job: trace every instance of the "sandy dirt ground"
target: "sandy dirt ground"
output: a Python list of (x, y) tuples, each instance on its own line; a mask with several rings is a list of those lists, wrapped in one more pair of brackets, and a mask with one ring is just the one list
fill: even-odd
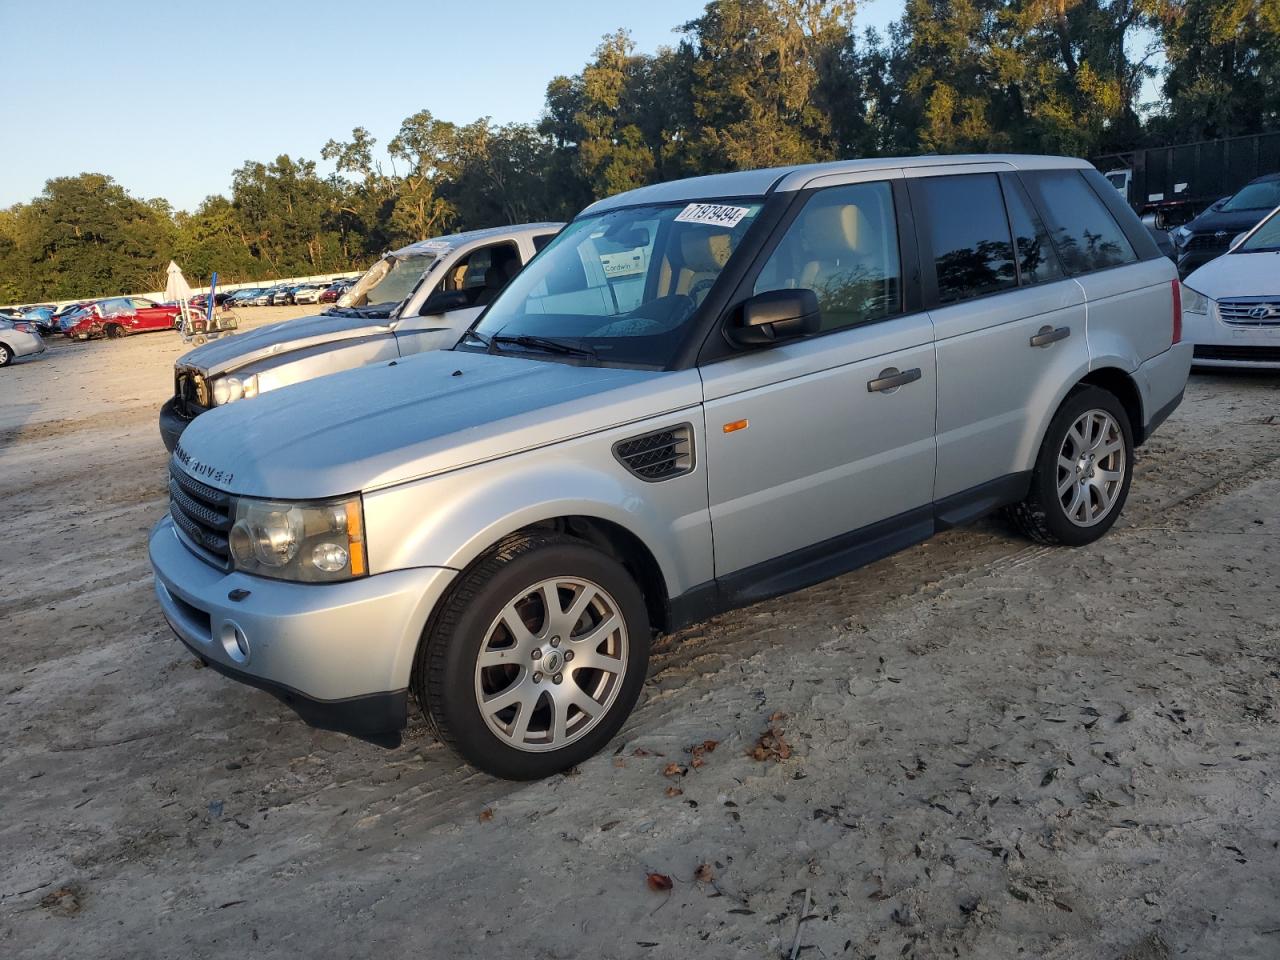
[[(306, 727), (273, 698), (201, 669), (171, 637), (153, 600), (144, 537), (165, 510), (165, 456), (154, 422), (182, 344), (167, 332), (109, 342), (54, 345), (44, 357), (0, 371), (0, 494), (6, 535), (0, 569), (0, 956), (21, 957), (580, 957), (1033, 958), (1129, 960), (1280, 957), (1280, 376), (1195, 375), (1183, 406), (1139, 455), (1130, 503), (1116, 530), (1094, 547), (1065, 551), (1029, 545), (995, 520), (948, 534), (841, 579), (722, 617), (659, 642), (642, 704), (609, 750), (569, 774), (527, 786), (499, 782), (463, 766), (413, 719), (402, 747), (390, 751)], [(256, 309), (248, 323), (286, 314)]]

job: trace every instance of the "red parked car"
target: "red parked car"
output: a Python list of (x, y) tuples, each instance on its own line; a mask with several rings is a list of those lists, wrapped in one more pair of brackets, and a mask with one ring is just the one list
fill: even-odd
[(160, 305), (144, 298), (132, 297), (116, 297), (97, 301), (86, 308), (82, 317), (64, 331), (67, 338), (85, 340), (102, 336), (117, 338), (133, 333), (174, 329), (180, 310), (176, 305)]
[(354, 281), (342, 280), (333, 283), (319, 294), (318, 302), (323, 303), (329, 303), (336, 302), (342, 294), (346, 292), (354, 283)]

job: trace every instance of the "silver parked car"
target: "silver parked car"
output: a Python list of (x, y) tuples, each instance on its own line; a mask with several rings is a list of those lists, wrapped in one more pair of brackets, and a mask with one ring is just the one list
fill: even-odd
[(1075, 546), (1099, 539), (1119, 517), (1132, 481), (1135, 451), (1182, 400), (1192, 350), (1180, 341), (1177, 274), (1134, 214), (1088, 163), (1063, 157), (955, 156), (865, 160), (728, 174), (655, 185), (601, 201), (584, 211), (503, 292), (454, 348), (315, 380), (197, 418), (171, 458), (171, 509), (149, 538), (159, 603), (179, 639), (214, 669), (283, 697), (312, 723), (373, 738), (400, 736), (411, 692), (440, 736), (475, 766), (504, 777), (537, 778), (584, 760), (613, 738), (639, 696), (652, 635), (835, 576), (1001, 507), (1034, 540)]
[(246, 399), (287, 385), (363, 365), (387, 361), (423, 351), (451, 347), (497, 293), (564, 225), (557, 223), (538, 223), (473, 231), (422, 241), (384, 256), (331, 308), (318, 317), (281, 321), (235, 337), (216, 340), (188, 352), (175, 362), (175, 394), (160, 410), (159, 425), (163, 442), (170, 451), (193, 418), (211, 408)]
[(8, 366), (17, 358), (43, 353), (46, 349), (46, 345), (39, 333), (34, 321), (13, 320), (0, 318), (0, 368)]

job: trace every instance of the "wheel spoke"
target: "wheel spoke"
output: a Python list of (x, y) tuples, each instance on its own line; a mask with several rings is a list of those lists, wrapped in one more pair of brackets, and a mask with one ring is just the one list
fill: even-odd
[(517, 714), (512, 721), (508, 736), (517, 745), (524, 743), (528, 734), (529, 725), (537, 704), (536, 696), (531, 702), (521, 701)]
[(1123, 450), (1123, 441), (1119, 438), (1114, 438), (1103, 444), (1098, 450), (1097, 455), (1099, 460), (1105, 459)]
[(564, 616), (564, 630), (565, 634), (571, 634), (574, 628), (582, 617), (587, 608), (597, 595), (596, 589), (589, 585), (584, 585), (579, 591)]
[(585, 636), (569, 638), (576, 649), (594, 652), (601, 642), (621, 626), (621, 621), (617, 614), (610, 614), (607, 618), (593, 628)]
[(1059, 482), (1057, 491), (1060, 498), (1065, 495), (1072, 485), (1076, 483), (1074, 466), (1068, 474)]
[(517, 680), (499, 692), (483, 699), (481, 706), (484, 713), (488, 715), (493, 715), (518, 703), (528, 706), (526, 702), (532, 695), (536, 702), (536, 688), (530, 680), (527, 671), (523, 671)]
[(1093, 513), (1093, 517), (1097, 518), (1106, 514), (1109, 510), (1113, 499), (1106, 489), (1106, 485), (1102, 483), (1097, 483), (1092, 486), (1098, 499), (1097, 508)]
[(602, 654), (593, 648), (584, 648), (581, 653), (576, 655), (572, 665), (573, 670), (596, 669), (620, 676), (626, 666), (621, 658), (606, 654)]
[(524, 666), (521, 656), (522, 651), (515, 647), (506, 647), (498, 649), (487, 649), (481, 652), (477, 660), (477, 665), (482, 669), (511, 665)]
[(1082, 504), (1084, 501), (1084, 493), (1085, 487), (1076, 483), (1070, 503), (1066, 508), (1067, 515), (1074, 520), (1078, 520)]
[(1123, 470), (1107, 470), (1099, 468), (1096, 471), (1096, 477), (1103, 483), (1120, 482), (1123, 477)]
[[(1073, 443), (1074, 447), (1073, 453), (1077, 458), (1088, 446), (1086, 440), (1080, 429), (1082, 423), (1078, 422), (1071, 427), (1068, 433), (1068, 438)], [(1087, 423), (1085, 425), (1087, 430)]]
[(534, 636), (527, 627), (517, 611), (514, 600), (503, 609), (500, 620), (512, 637), (517, 648), (522, 649), (534, 642)]

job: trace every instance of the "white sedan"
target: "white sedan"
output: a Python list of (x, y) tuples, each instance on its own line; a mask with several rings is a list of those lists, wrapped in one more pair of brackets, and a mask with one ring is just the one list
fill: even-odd
[(0, 320), (0, 368), (8, 366), (16, 358), (43, 353), (46, 347), (33, 322)]
[(1251, 230), (1235, 240), (1228, 252), (1195, 270), (1182, 284), (1183, 338), (1194, 345), (1194, 362), (1197, 366), (1280, 369), (1280, 210), (1279, 206)]

